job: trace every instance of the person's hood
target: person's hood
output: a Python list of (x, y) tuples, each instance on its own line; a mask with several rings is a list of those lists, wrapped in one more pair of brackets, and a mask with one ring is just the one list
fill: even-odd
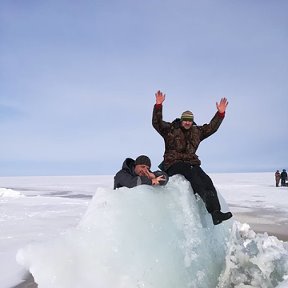
[(122, 169), (127, 170), (133, 173), (134, 173), (135, 162), (136, 161), (131, 158), (126, 158), (122, 165)]
[(173, 127), (176, 128), (180, 128), (181, 126), (181, 119), (180, 118), (176, 118), (172, 123)]

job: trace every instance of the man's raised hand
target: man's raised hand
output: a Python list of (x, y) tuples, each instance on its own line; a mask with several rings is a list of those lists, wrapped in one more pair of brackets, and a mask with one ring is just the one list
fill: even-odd
[(164, 102), (165, 98), (166, 95), (159, 90), (155, 93), (156, 100), (156, 104), (162, 104)]
[(219, 105), (217, 101), (216, 104), (216, 106), (219, 113), (224, 113), (226, 110), (227, 105), (228, 107), (228, 102), (226, 98), (221, 98)]

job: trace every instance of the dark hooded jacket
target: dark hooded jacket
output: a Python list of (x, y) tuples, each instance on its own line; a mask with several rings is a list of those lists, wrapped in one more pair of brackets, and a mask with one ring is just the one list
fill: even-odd
[(163, 166), (163, 170), (166, 171), (169, 167), (177, 162), (186, 162), (192, 165), (201, 165), (201, 162), (196, 154), (195, 154), (201, 141), (208, 137), (217, 131), (224, 118), (225, 113), (221, 114), (222, 113), (217, 112), (212, 119), (209, 124), (205, 124), (201, 126), (196, 125), (194, 122), (190, 129), (187, 130), (181, 127), (181, 121), (179, 118), (175, 119), (172, 123), (163, 121), (162, 110), (162, 105), (157, 103), (154, 107), (152, 121), (152, 125), (163, 138), (165, 143), (165, 148)]
[[(122, 169), (119, 171), (117, 173), (114, 177), (114, 189), (122, 187), (126, 187), (131, 188), (140, 185), (144, 184), (148, 185), (152, 185), (152, 182), (148, 177), (144, 176), (140, 176), (135, 173), (135, 160), (134, 160), (130, 158), (126, 158), (124, 162), (123, 161)], [(168, 176), (165, 172), (161, 171), (155, 171), (154, 173), (156, 177), (163, 175), (165, 176), (165, 181), (161, 181), (159, 185), (165, 185), (168, 181), (169, 177)]]
[(284, 182), (287, 178), (287, 173), (285, 169), (284, 168), (280, 175), (281, 178)]

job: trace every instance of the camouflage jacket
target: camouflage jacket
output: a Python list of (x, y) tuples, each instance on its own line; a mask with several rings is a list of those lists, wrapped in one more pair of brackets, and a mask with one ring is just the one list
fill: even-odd
[(172, 123), (163, 121), (162, 112), (162, 105), (160, 104), (154, 106), (152, 121), (152, 125), (163, 138), (165, 143), (164, 163), (164, 171), (168, 169), (171, 165), (177, 162), (183, 161), (191, 164), (192, 165), (200, 165), (201, 162), (196, 154), (197, 149), (201, 141), (208, 137), (217, 131), (224, 118), (225, 113), (221, 114), (222, 113), (217, 112), (212, 119), (209, 124), (205, 124), (201, 126), (199, 126), (194, 123), (189, 130), (187, 130), (181, 127), (181, 121), (179, 118), (175, 119)]

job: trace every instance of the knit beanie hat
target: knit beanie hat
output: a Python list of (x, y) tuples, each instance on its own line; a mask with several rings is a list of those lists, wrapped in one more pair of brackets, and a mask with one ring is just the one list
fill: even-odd
[(149, 159), (150, 158), (144, 155), (140, 155), (140, 156), (136, 158), (135, 163), (135, 165), (145, 165), (149, 167), (150, 169), (151, 167), (151, 160)]
[(186, 111), (182, 113), (181, 117), (181, 121), (189, 121), (193, 122), (194, 118), (194, 116), (192, 112), (190, 111)]

